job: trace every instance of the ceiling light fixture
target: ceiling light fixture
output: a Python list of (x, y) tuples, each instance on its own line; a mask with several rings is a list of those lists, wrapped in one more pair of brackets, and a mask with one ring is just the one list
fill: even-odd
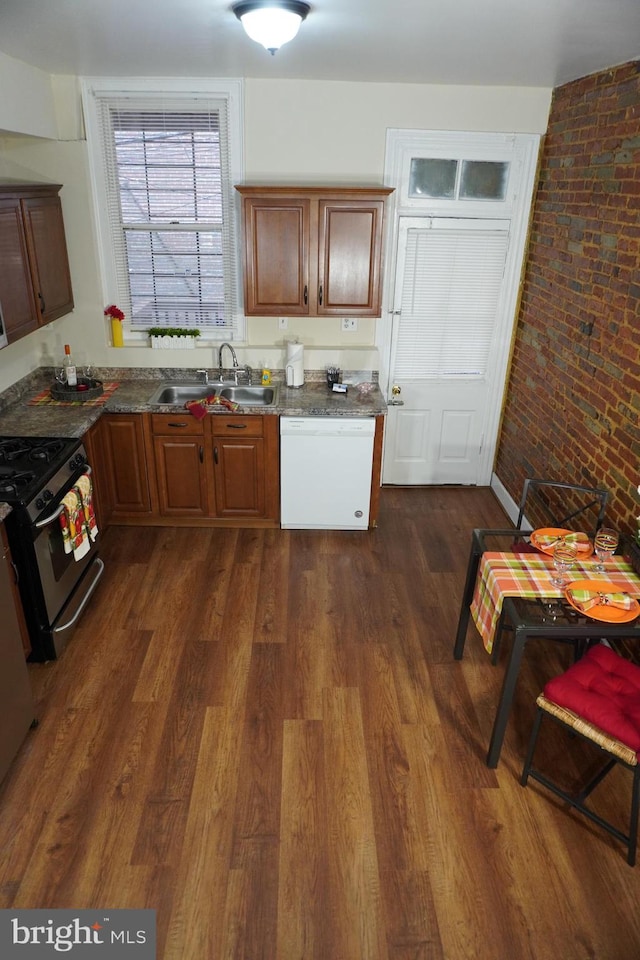
[(233, 11), (242, 24), (248, 36), (253, 40), (261, 44), (273, 55), (280, 46), (295, 37), (301, 23), (310, 11), (310, 5), (302, 0), (243, 0), (232, 7)]

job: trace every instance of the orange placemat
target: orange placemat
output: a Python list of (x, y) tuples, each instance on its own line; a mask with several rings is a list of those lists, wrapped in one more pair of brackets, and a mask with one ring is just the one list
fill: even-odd
[(67, 406), (74, 405), (91, 406), (104, 404), (112, 395), (119, 386), (119, 382), (103, 383), (103, 393), (98, 397), (93, 399), (73, 401), (62, 401), (54, 399), (50, 393), (50, 388), (47, 388), (30, 400), (28, 401), (28, 405), (60, 405)]

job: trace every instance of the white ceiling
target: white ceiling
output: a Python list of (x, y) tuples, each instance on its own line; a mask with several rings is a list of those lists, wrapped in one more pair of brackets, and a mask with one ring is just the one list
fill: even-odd
[(312, 8), (297, 37), (273, 56), (247, 37), (231, 9), (231, 0), (0, 0), (0, 51), (53, 74), (102, 76), (236, 77), (552, 87), (627, 61), (640, 58), (640, 0), (310, 0)]

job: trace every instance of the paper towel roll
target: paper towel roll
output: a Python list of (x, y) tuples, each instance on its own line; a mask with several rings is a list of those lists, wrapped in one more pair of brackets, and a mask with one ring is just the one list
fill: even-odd
[(287, 344), (286, 383), (288, 387), (301, 387), (304, 383), (304, 348), (303, 344), (290, 340)]

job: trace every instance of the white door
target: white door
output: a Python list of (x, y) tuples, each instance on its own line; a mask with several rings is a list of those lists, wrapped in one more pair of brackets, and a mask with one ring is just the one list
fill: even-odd
[(388, 246), (391, 256), (385, 287), (385, 312), (377, 336), (381, 352), (381, 384), (390, 405), (386, 424), (382, 479), (386, 484), (487, 484), (491, 481), (533, 192), (539, 140), (538, 135), (388, 129), (384, 182), (393, 188), (394, 217), (388, 219)]
[(509, 221), (451, 218), (401, 217), (398, 222), (397, 258), (390, 363), (390, 391), (382, 482), (390, 484), (478, 484), (487, 410), (492, 395), (487, 387), (495, 373), (492, 348), (503, 310), (503, 287), (509, 240)]

